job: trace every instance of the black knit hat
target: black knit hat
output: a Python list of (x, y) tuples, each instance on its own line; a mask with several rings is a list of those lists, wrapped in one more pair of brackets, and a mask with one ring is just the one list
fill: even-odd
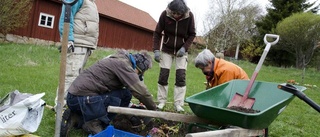
[(148, 60), (146, 56), (142, 54), (138, 53), (137, 54), (133, 54), (133, 56), (136, 62), (136, 67), (139, 71), (143, 73), (150, 68), (151, 64), (150, 60)]

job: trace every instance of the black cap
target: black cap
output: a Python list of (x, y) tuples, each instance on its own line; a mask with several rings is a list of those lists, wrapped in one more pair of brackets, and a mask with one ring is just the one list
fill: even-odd
[(138, 53), (137, 54), (133, 54), (133, 56), (136, 62), (136, 66), (139, 71), (143, 73), (147, 70), (148, 70), (151, 62), (142, 54)]

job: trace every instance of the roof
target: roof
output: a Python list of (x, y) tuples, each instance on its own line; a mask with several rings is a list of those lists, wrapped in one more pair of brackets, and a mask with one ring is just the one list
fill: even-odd
[(157, 23), (147, 12), (141, 10), (126, 4), (118, 0), (95, 0), (99, 13), (104, 15), (127, 23), (153, 31), (154, 31), (155, 28)]

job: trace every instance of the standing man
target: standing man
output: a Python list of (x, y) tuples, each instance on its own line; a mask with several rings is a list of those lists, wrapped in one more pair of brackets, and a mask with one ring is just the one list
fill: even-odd
[(199, 53), (195, 59), (195, 67), (201, 69), (207, 80), (207, 85), (206, 89), (212, 88), (213, 87), (224, 83), (234, 79), (238, 79), (249, 80), (249, 78), (246, 72), (241, 68), (235, 64), (231, 62), (225, 61), (227, 60), (221, 59), (215, 58), (215, 57), (211, 51), (207, 49), (204, 49), (203, 51)]
[[(158, 89), (157, 98), (159, 102), (157, 107), (162, 110), (167, 100), (168, 90), (168, 78), (170, 73), (170, 69), (174, 60), (175, 60), (176, 74), (175, 80), (174, 95), (174, 103), (176, 111), (185, 111), (182, 107), (184, 104), (184, 100), (186, 92), (186, 80), (187, 58), (187, 53), (188, 49), (192, 43), (196, 35), (195, 25), (193, 13), (192, 13), (183, 0), (174, 0), (168, 4), (167, 9), (163, 11), (160, 17), (154, 33), (153, 39), (154, 45), (153, 44), (154, 55), (154, 60), (160, 63), (160, 72), (158, 82)], [(161, 40), (164, 36), (162, 47), (160, 50), (161, 44)], [(162, 51), (162, 54), (159, 52)]]
[[(68, 37), (68, 50), (66, 62), (66, 73), (65, 82), (64, 99), (66, 99), (67, 93), (66, 88), (67, 90), (73, 81), (79, 74), (83, 69), (87, 61), (87, 59), (91, 54), (92, 50), (96, 50), (98, 40), (99, 32), (99, 16), (96, 4), (95, 4), (94, 0), (78, 0), (71, 8), (70, 23), (70, 27)], [(59, 28), (60, 36), (62, 39), (65, 14), (65, 6), (63, 4), (59, 24)], [(54, 110), (57, 106), (57, 101), (58, 89), (56, 96)]]

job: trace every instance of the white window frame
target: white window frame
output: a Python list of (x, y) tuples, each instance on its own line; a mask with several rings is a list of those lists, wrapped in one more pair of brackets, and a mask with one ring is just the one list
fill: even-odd
[[(38, 26), (49, 28), (53, 29), (55, 16), (48, 14), (40, 12)], [(40, 17), (45, 17), (45, 21), (44, 19), (45, 23), (46, 24), (41, 24), (42, 18)], [(53, 18), (52, 19), (51, 25), (48, 25), (48, 20), (49, 18)]]

